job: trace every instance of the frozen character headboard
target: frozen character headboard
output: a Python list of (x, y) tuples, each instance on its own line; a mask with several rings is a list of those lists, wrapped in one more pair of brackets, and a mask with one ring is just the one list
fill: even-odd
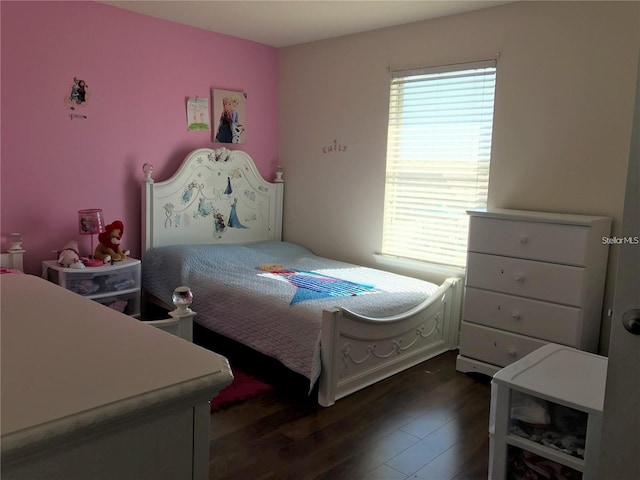
[(283, 184), (267, 182), (259, 173), (251, 157), (244, 152), (222, 148), (216, 149), (202, 148), (189, 153), (175, 174), (167, 180), (158, 183), (152, 179), (153, 165), (144, 164), (145, 180), (142, 202), (143, 227), (142, 238), (142, 254), (150, 248), (178, 244), (246, 243), (267, 240), (281, 240), (282, 226)]

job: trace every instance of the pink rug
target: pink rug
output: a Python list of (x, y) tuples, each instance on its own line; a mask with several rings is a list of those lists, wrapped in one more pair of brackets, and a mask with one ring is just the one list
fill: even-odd
[(265, 383), (237, 369), (232, 369), (234, 380), (229, 386), (220, 391), (220, 393), (212, 399), (210, 403), (212, 412), (221, 410), (235, 404), (237, 404), (254, 397), (263, 392), (272, 390), (273, 386)]

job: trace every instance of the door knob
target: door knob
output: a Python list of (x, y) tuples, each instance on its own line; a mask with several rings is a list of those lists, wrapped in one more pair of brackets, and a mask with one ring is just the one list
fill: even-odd
[(624, 327), (631, 333), (635, 335), (640, 335), (640, 309), (631, 309), (624, 313), (622, 317), (622, 322)]

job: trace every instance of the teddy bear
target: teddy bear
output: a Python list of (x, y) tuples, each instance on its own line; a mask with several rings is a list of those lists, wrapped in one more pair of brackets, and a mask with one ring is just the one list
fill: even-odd
[(80, 259), (79, 254), (78, 241), (69, 241), (58, 253), (58, 264), (63, 267), (67, 268), (71, 268), (80, 269), (85, 268), (85, 266)]
[(124, 229), (123, 222), (119, 220), (117, 220), (105, 227), (105, 232), (99, 234), (99, 243), (96, 247), (94, 255), (93, 257), (106, 263), (123, 260), (130, 254), (129, 250), (122, 250), (120, 244)]

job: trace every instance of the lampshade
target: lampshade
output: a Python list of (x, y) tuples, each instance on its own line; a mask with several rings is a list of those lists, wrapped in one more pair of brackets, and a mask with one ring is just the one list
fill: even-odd
[(105, 232), (105, 229), (103, 217), (101, 209), (87, 209), (78, 211), (79, 231), (80, 235), (91, 235), (91, 250), (88, 259), (82, 261), (87, 266), (99, 266), (104, 263), (93, 258), (94, 253), (93, 240), (94, 239), (93, 235)]
[(22, 251), (22, 237), (21, 233), (11, 233), (10, 235), (11, 241), (10, 246), (8, 250), (17, 252)]
[(91, 235), (101, 233), (105, 231), (102, 209), (86, 209), (78, 211), (79, 219), (79, 233), (82, 235)]

